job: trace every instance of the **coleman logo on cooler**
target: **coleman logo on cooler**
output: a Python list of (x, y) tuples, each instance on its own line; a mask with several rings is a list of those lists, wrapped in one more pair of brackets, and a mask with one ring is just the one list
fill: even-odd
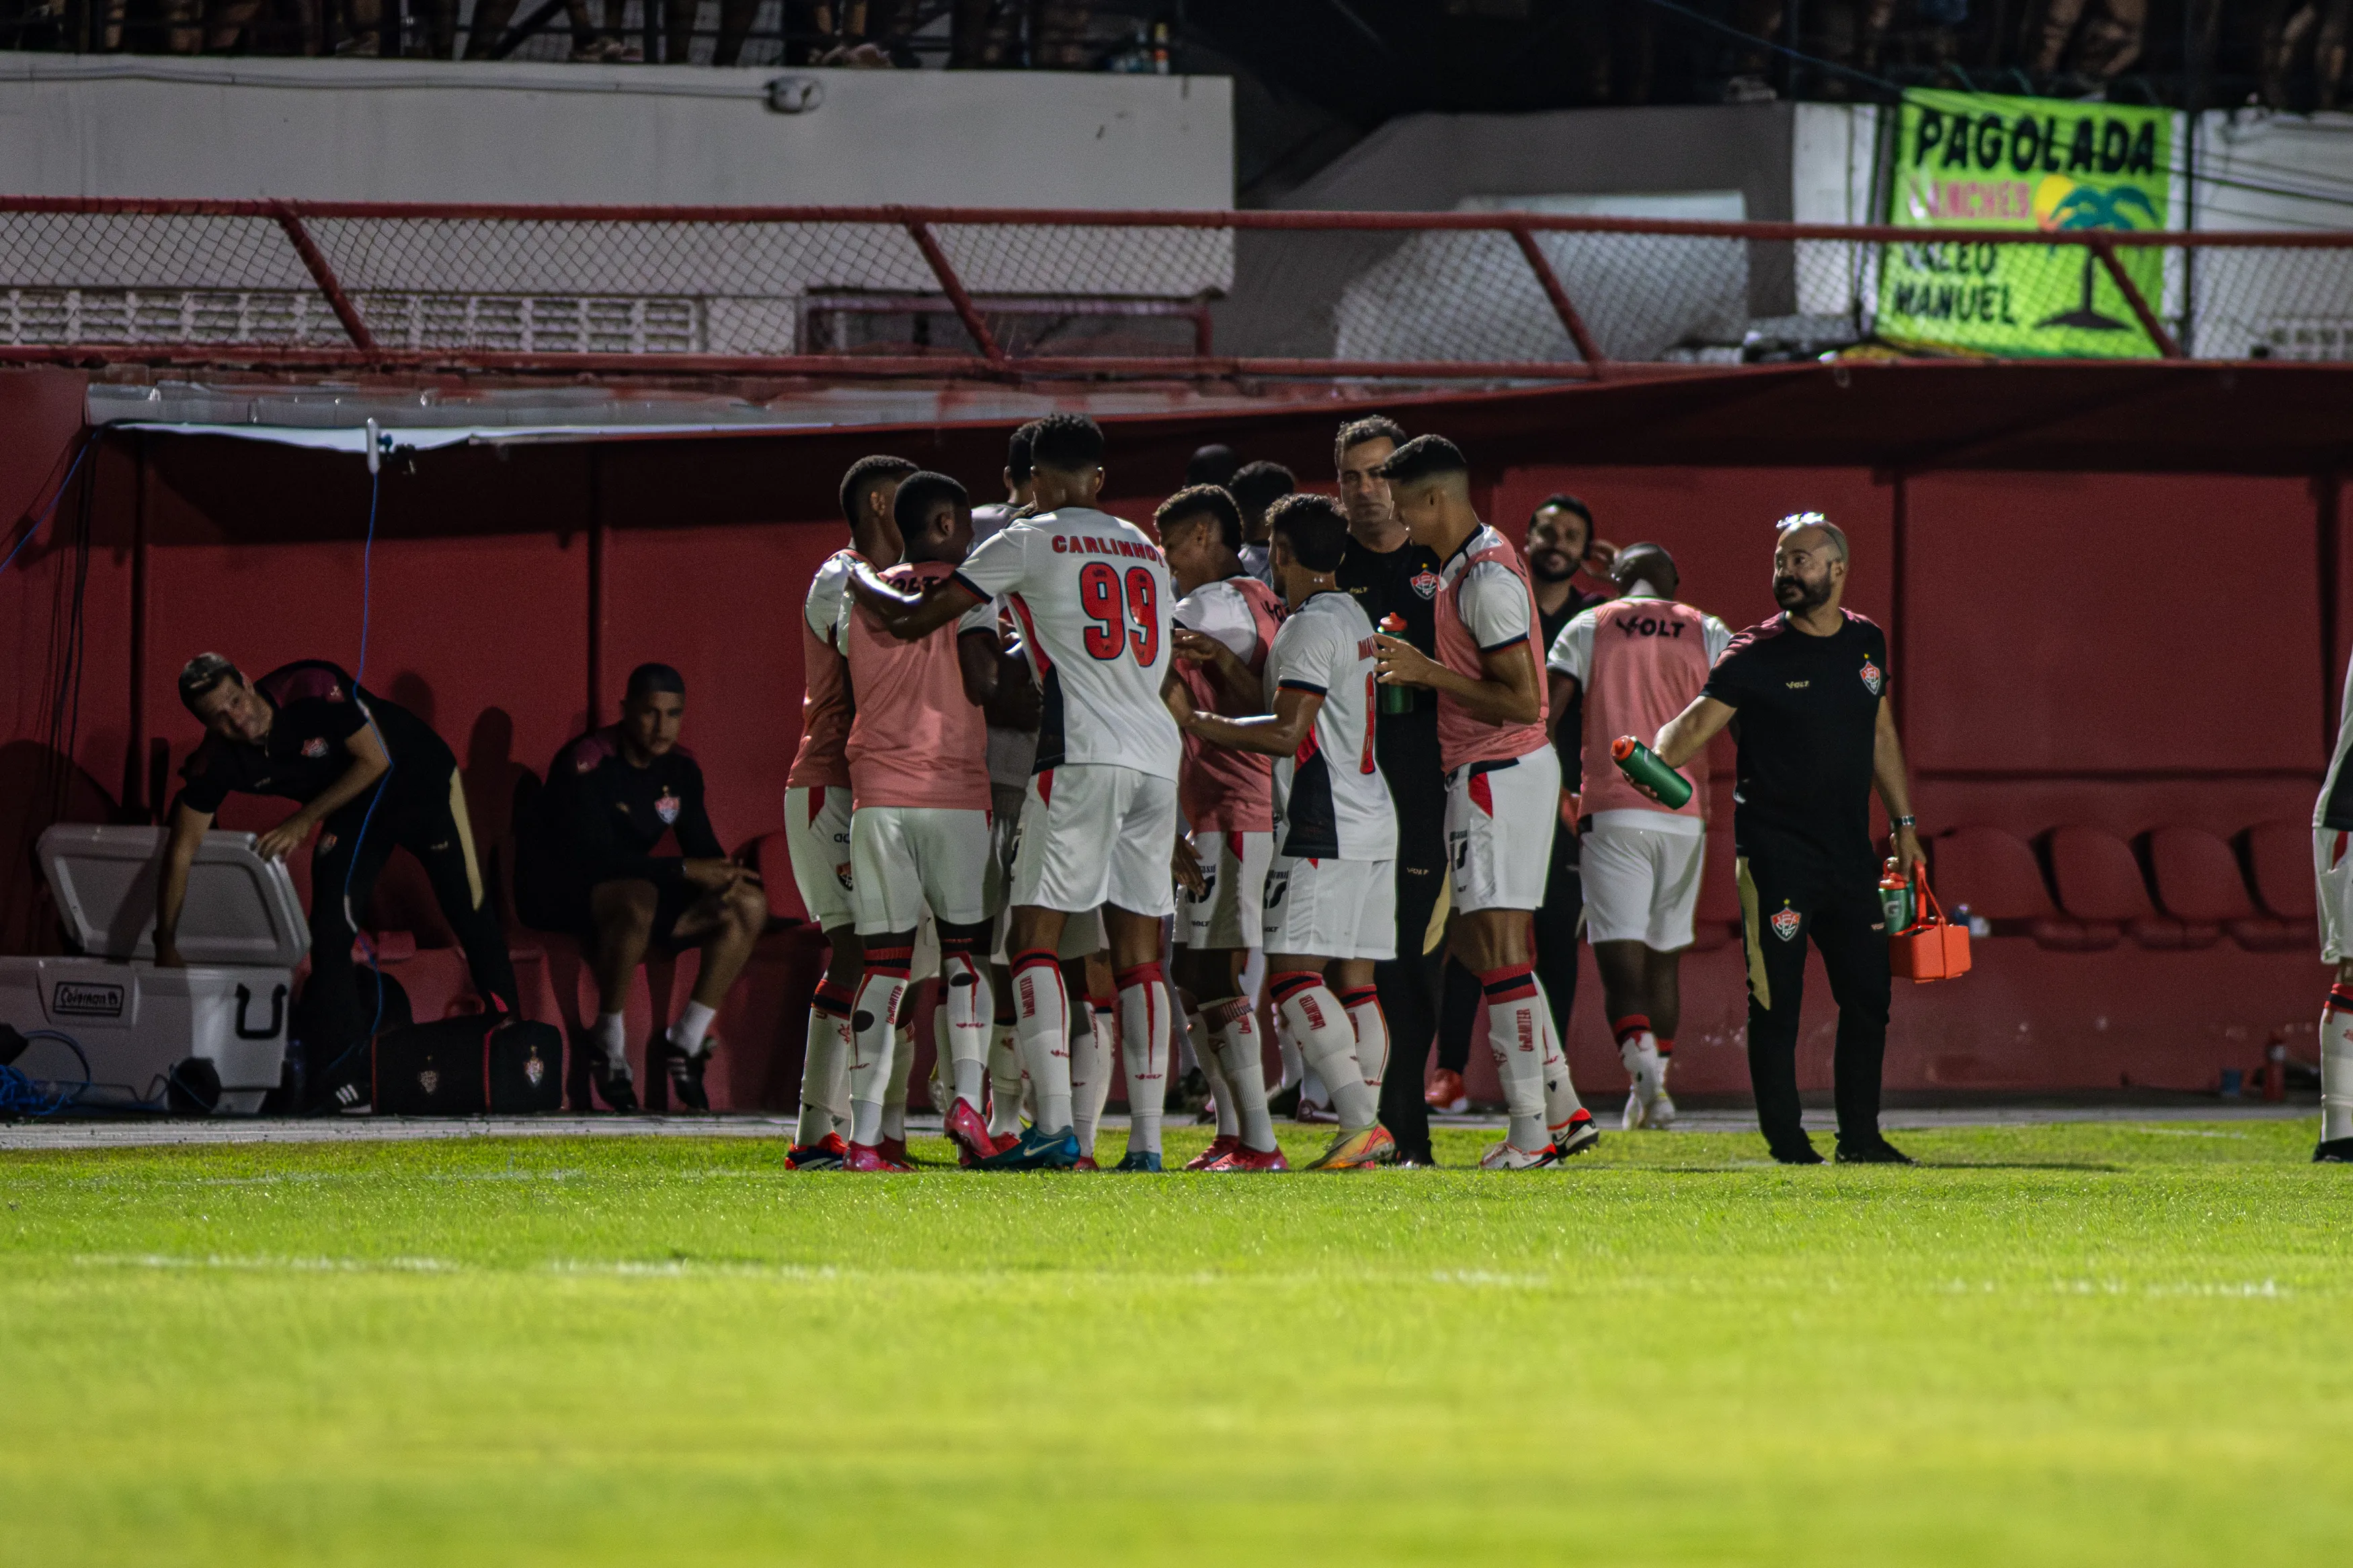
[(1876, 696), (1882, 692), (1883, 682), (1883, 673), (1876, 665), (1867, 658), (1860, 672), (1863, 683), (1870, 693)]
[(666, 788), (654, 803), (655, 815), (666, 825), (674, 824), (680, 814), (682, 803), (679, 796)]
[(1798, 936), (1801, 921), (1801, 916), (1792, 909), (1786, 906), (1771, 917), (1770, 923), (1776, 934), (1784, 941), (1793, 940)]
[(118, 1018), (123, 1015), (125, 1005), (125, 987), (112, 984), (72, 983), (60, 981), (53, 987), (51, 1011), (59, 1016)]
[(313, 760), (325, 757), (329, 751), (329, 742), (323, 737), (313, 737), (304, 742), (301, 749), (303, 756)]
[(1433, 599), (1441, 581), (1437, 574), (1425, 569), (1410, 578), (1410, 584), (1416, 593), (1426, 600)]

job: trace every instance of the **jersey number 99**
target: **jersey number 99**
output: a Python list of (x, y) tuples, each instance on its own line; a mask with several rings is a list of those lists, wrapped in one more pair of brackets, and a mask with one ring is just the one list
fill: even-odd
[(1118, 659), (1132, 649), (1137, 663), (1148, 667), (1157, 659), (1161, 638), (1156, 582), (1148, 568), (1132, 567), (1125, 574), (1124, 594), (1119, 571), (1103, 562), (1091, 562), (1081, 570), (1079, 581), (1082, 612), (1094, 623), (1084, 630), (1083, 646), (1092, 658), (1106, 661)]

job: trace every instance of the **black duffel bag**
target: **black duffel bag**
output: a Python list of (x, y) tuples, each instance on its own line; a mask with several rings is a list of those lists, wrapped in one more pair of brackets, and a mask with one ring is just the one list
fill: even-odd
[(564, 1101), (564, 1037), (553, 1025), (522, 1020), (493, 1028), (494, 1016), (478, 1013), (387, 1031), (375, 1039), (372, 1108), (379, 1115), (448, 1116), (483, 1114), (524, 1114), (561, 1110)]

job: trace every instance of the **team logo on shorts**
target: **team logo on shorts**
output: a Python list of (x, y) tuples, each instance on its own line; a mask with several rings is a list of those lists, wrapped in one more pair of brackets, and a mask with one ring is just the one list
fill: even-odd
[(1437, 574), (1425, 569), (1410, 578), (1410, 584), (1416, 593), (1426, 600), (1433, 599), (1440, 584), (1440, 579)]
[(848, 891), (852, 890), (852, 868), (850, 862), (840, 862), (834, 868), (838, 880), (843, 890)]
[(1874, 696), (1880, 695), (1883, 686), (1883, 676), (1878, 667), (1867, 658), (1861, 670), (1861, 678), (1868, 691)]
[(325, 737), (313, 737), (304, 742), (301, 752), (305, 758), (317, 759), (325, 757), (329, 751), (329, 744)]
[(1281, 876), (1271, 876), (1267, 881), (1264, 898), (1264, 908), (1269, 910), (1277, 909), (1288, 889), (1288, 873)]
[(655, 815), (666, 825), (674, 824), (680, 814), (682, 803), (680, 797), (666, 787), (654, 803)]
[(1798, 936), (1801, 923), (1801, 917), (1798, 912), (1785, 905), (1784, 909), (1775, 913), (1769, 921), (1776, 934), (1784, 941), (1792, 941)]
[(1218, 872), (1214, 867), (1205, 866), (1200, 869), (1201, 889), (1195, 897), (1196, 903), (1206, 905), (1213, 902), (1216, 895)]

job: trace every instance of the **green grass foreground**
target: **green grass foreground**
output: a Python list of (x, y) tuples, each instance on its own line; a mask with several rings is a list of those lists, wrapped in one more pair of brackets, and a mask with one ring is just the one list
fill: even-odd
[[(1011, 1563), (2023, 1563), (2228, 1564), (2332, 1559), (2353, 1527), (2353, 1359), (2341, 1353), (2353, 1298), (2353, 1171), (2308, 1165), (2308, 1123), (2116, 1124), (1906, 1133), (1922, 1170), (1773, 1168), (1752, 1136), (1617, 1135), (1565, 1172), (1203, 1178), (793, 1175), (769, 1142), (631, 1139), (229, 1147), (0, 1155), (0, 1563), (66, 1564)], [(1444, 1133), (1440, 1158), (1470, 1162), (1479, 1140)]]

